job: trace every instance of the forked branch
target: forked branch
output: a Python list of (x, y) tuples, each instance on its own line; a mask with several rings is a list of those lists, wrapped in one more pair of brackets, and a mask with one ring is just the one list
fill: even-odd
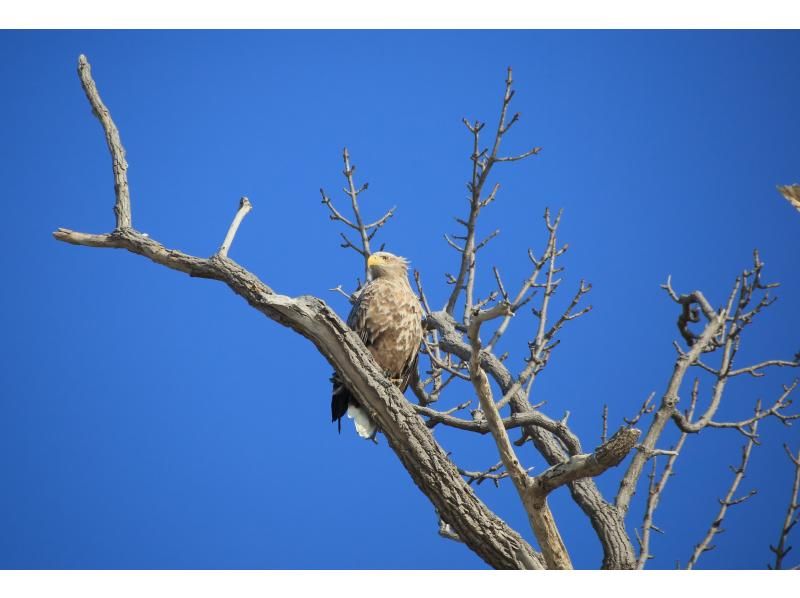
[(337, 209), (330, 198), (321, 187), (320, 191), (322, 202), (330, 212), (330, 220), (342, 222), (346, 228), (355, 231), (359, 236), (360, 246), (351, 241), (347, 234), (340, 232), (343, 242), (340, 247), (352, 249), (362, 256), (364, 263), (364, 281), (368, 280), (369, 276), (368, 260), (372, 252), (370, 242), (379, 230), (386, 224), (396, 211), (396, 206), (392, 208), (377, 220), (371, 223), (365, 223), (362, 217), (359, 198), (369, 187), (368, 183), (364, 183), (360, 188), (356, 185), (354, 175), (357, 167), (351, 163), (349, 150), (345, 147), (342, 154), (344, 169), (342, 173), (347, 181), (347, 186), (343, 190), (350, 200), (351, 207), (353, 214), (353, 220), (346, 217)]
[(483, 191), (487, 180), (495, 164), (501, 162), (517, 161), (538, 154), (542, 148), (535, 147), (517, 156), (503, 157), (499, 155), (501, 141), (510, 128), (519, 120), (519, 112), (507, 121), (507, 112), (514, 93), (512, 88), (513, 80), (512, 69), (508, 67), (505, 89), (497, 128), (494, 137), (491, 150), (481, 148), (481, 140), (480, 136), (485, 124), (478, 121), (473, 123), (464, 118), (463, 122), (473, 137), (473, 148), (471, 156), (471, 178), (467, 184), (470, 205), (469, 214), (466, 220), (457, 219), (465, 229), (461, 237), (465, 243), (460, 247), (447, 238), (449, 244), (455, 247), (461, 255), (458, 274), (451, 279), (453, 287), (445, 308), (448, 314), (453, 315), (461, 293), (465, 293), (463, 318), (465, 323), (469, 318), (475, 303), (473, 295), (476, 275), (476, 253), (500, 231), (493, 233), (482, 242), (476, 242), (476, 224), (480, 211), (495, 199), (499, 185), (495, 185), (487, 197), (483, 198)]
[(548, 569), (572, 569), (571, 561), (546, 500), (546, 492), (537, 492), (533, 481), (517, 457), (494, 401), (488, 379), (481, 365), (481, 342), (479, 338), (481, 323), (510, 313), (510, 304), (503, 302), (489, 310), (473, 312), (470, 322), (468, 335), (471, 343), (472, 355), (469, 363), (471, 379), (491, 433), (495, 441), (501, 460), (514, 484), (543, 554)]
[[(743, 332), (760, 312), (775, 301), (768, 293), (777, 284), (762, 281), (763, 264), (757, 251), (753, 251), (753, 269), (744, 270), (736, 279), (724, 307), (715, 310), (701, 291), (694, 291), (683, 296), (676, 293), (669, 278), (663, 287), (671, 299), (681, 307), (677, 325), (688, 350), (675, 343), (678, 354), (667, 389), (653, 418), (638, 454), (634, 456), (620, 486), (615, 504), (623, 513), (627, 511), (645, 463), (654, 454), (656, 444), (670, 419), (684, 433), (697, 433), (706, 428), (728, 428), (736, 430), (757, 443), (755, 423), (766, 417), (773, 417), (789, 426), (799, 415), (784, 412), (791, 404), (791, 394), (797, 386), (797, 381), (786, 387), (772, 406), (766, 409), (757, 408), (753, 416), (737, 421), (717, 421), (715, 417), (723, 400), (724, 392), (731, 378), (746, 373), (757, 376), (768, 367), (799, 367), (800, 360), (767, 360), (748, 367), (735, 369), (734, 364)], [(678, 411), (679, 393), (686, 373), (690, 367), (697, 367), (713, 375), (715, 379), (708, 404), (696, 421)], [(712, 367), (704, 361), (706, 355), (719, 354), (719, 367)], [(703, 325), (698, 332), (692, 327), (698, 324)]]

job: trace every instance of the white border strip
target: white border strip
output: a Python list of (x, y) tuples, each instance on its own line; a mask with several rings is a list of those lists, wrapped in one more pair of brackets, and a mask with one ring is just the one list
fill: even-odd
[(134, 598), (166, 596), (191, 596), (195, 598), (229, 596), (239, 598), (274, 596), (303, 596), (391, 598), (419, 595), (432, 596), (514, 596), (521, 592), (545, 595), (606, 597), (644, 595), (650, 598), (670, 597), (681, 595), (739, 597), (787, 595), (797, 583), (797, 573), (789, 571), (632, 571), (497, 572), (491, 571), (4, 571), (0, 571), (0, 594), (17, 598), (56, 596), (63, 598)]
[(30, 0), (23, 2), (6, 2), (0, 19), (0, 26), (7, 28), (208, 28), (324, 29), (329, 28), (362, 29), (493, 29), (516, 28), (532, 29), (575, 28), (769, 28), (790, 29), (800, 27), (800, 3), (795, 0), (729, 0), (725, 2), (708, 0), (494, 0), (408, 0), (393, 3), (377, 0), (317, 0), (269, 1), (241, 0), (179, 2), (175, 0), (133, 0), (129, 2), (114, 2), (106, 0)]

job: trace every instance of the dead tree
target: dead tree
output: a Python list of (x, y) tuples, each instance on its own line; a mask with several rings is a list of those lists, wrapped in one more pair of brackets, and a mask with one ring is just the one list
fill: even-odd
[[(96, 117), (101, 121), (112, 160), (115, 188), (115, 226), (111, 233), (89, 234), (61, 228), (53, 234), (58, 241), (90, 247), (123, 249), (190, 276), (218, 280), (267, 317), (309, 339), (336, 370), (366, 408), (419, 489), (428, 497), (440, 518), (440, 535), (464, 543), (491, 567), (507, 569), (569, 569), (573, 565), (547, 501), (549, 494), (564, 486), (589, 521), (603, 549), (603, 568), (621, 569), (644, 568), (649, 557), (655, 510), (686, 440), (708, 428), (729, 428), (746, 439), (742, 460), (715, 521), (688, 561), (691, 568), (707, 549), (728, 509), (752, 496), (734, 497), (755, 443), (759, 421), (770, 416), (788, 425), (799, 416), (785, 413), (798, 380), (785, 387), (769, 407), (757, 403), (753, 414), (738, 421), (719, 421), (716, 417), (727, 384), (740, 375), (762, 376), (767, 368), (800, 366), (798, 355), (789, 360), (774, 359), (746, 366), (734, 365), (744, 330), (773, 302), (769, 292), (775, 285), (762, 282), (763, 265), (756, 251), (753, 266), (738, 276), (726, 301), (716, 308), (699, 290), (679, 295), (667, 280), (664, 289), (679, 311), (677, 322), (683, 344), (677, 343), (673, 373), (658, 405), (651, 396), (636, 414), (608, 438), (608, 409), (603, 412), (601, 445), (587, 451), (564, 417), (552, 418), (532, 398), (536, 380), (554, 356), (560, 330), (591, 310), (583, 303), (592, 286), (581, 281), (564, 310), (554, 313), (552, 298), (561, 289), (561, 259), (569, 247), (557, 238), (562, 215), (544, 211), (545, 242), (542, 251), (529, 250), (530, 274), (512, 286), (495, 264), (490, 270), (496, 289), (483, 298), (476, 295), (480, 251), (497, 236), (497, 231), (480, 240), (476, 234), (478, 217), (498, 197), (499, 185), (487, 183), (496, 166), (537, 156), (541, 148), (534, 147), (518, 155), (504, 155), (500, 146), (520, 114), (508, 114), (514, 92), (509, 68), (498, 121), (484, 146), (484, 122), (463, 120), (472, 140), (467, 213), (456, 217), (461, 233), (444, 238), (457, 254), (455, 274), (446, 274), (451, 288), (445, 307), (436, 311), (429, 305), (419, 272), (414, 275), (427, 320), (420, 371), (411, 384), (417, 403), (412, 405), (380, 371), (361, 341), (323, 300), (310, 296), (290, 297), (278, 293), (227, 255), (251, 203), (244, 197), (217, 254), (205, 259), (167, 248), (133, 227), (125, 152), (117, 129), (93, 82), (89, 62), (81, 55), (77, 73)], [(341, 246), (355, 250), (367, 262), (374, 236), (391, 220), (395, 207), (373, 223), (362, 220), (358, 198), (368, 187), (355, 184), (355, 168), (346, 149), (342, 159), (352, 217), (339, 210), (323, 189), (320, 194), (332, 220), (345, 227)], [(493, 436), (500, 461), (483, 471), (458, 467), (430, 432), (436, 425)], [(472, 487), (490, 479), (496, 484), (509, 478), (529, 519), (538, 550), (496, 515), (479, 498)], [(523, 367), (515, 371), (495, 349), (512, 322), (531, 329)], [(634, 547), (625, 522), (629, 507), (648, 463), (652, 465), (644, 519)], [(688, 411), (678, 410), (680, 393), (692, 368), (715, 379), (711, 395), (701, 402), (695, 381)], [(604, 497), (592, 479), (623, 462), (631, 452), (616, 497)], [(780, 568), (787, 552), (786, 537), (796, 521), (798, 478), (777, 549), (775, 568)], [(522, 450), (545, 459), (548, 467), (533, 476), (523, 463)], [(659, 445), (666, 426), (675, 426), (682, 433), (677, 444), (666, 450)], [(658, 456), (668, 457), (660, 472), (655, 464)], [(446, 407), (444, 395), (459, 398)]]

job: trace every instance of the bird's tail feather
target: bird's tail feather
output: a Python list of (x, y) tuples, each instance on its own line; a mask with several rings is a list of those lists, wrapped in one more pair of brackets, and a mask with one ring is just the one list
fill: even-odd
[(377, 431), (377, 426), (367, 413), (367, 411), (360, 406), (349, 390), (342, 382), (335, 372), (331, 379), (333, 385), (331, 407), (332, 421), (338, 422), (338, 429), (341, 434), (341, 418), (346, 415), (351, 419), (353, 419), (357, 433), (362, 437), (368, 439), (373, 439)]
[(350, 404), (347, 410), (347, 414), (348, 418), (353, 419), (357, 433), (363, 438), (368, 439), (372, 439), (375, 435), (377, 431), (377, 426), (373, 420), (367, 415), (366, 411), (356, 405)]
[(332, 423), (335, 420), (338, 424), (338, 430), (341, 434), (341, 418), (346, 414), (350, 398), (350, 393), (347, 389), (341, 382), (335, 373), (330, 380), (333, 384), (331, 404)]

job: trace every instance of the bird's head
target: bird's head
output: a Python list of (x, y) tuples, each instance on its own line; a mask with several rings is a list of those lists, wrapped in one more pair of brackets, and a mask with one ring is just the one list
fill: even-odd
[(371, 254), (368, 260), (368, 266), (373, 279), (381, 277), (407, 277), (408, 261), (404, 258), (383, 251), (379, 251)]

